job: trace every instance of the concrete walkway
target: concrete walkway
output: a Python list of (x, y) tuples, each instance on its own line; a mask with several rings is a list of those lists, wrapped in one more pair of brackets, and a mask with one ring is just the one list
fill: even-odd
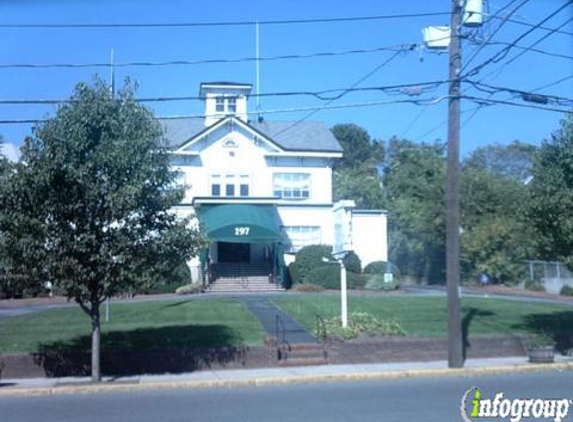
[(260, 295), (246, 296), (236, 297), (245, 303), (249, 310), (260, 322), (269, 336), (278, 337), (279, 342), (285, 341), (290, 344), (309, 343), (317, 343), (317, 339), (310, 334), (297, 322), (265, 296)]
[(91, 383), (89, 378), (29, 379), (3, 379), (0, 385), (0, 396), (19, 396), (69, 394), (87, 394), (160, 389), (232, 387), (257, 386), (296, 383), (336, 382), (371, 379), (386, 379), (428, 377), (465, 376), (546, 371), (573, 371), (573, 360), (569, 357), (556, 356), (556, 362), (552, 364), (530, 364), (525, 357), (515, 357), (491, 359), (475, 359), (467, 361), (464, 368), (456, 369), (448, 369), (446, 361), (393, 363), (337, 365), (258, 369), (210, 370), (173, 375), (148, 375), (120, 378), (105, 378), (101, 383), (95, 384)]

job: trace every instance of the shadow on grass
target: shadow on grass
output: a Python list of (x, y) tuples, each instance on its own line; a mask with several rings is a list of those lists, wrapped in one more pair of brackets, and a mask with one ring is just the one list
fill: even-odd
[(523, 323), (515, 327), (521, 329), (534, 333), (542, 333), (553, 337), (558, 352), (564, 354), (573, 348), (573, 311), (564, 311), (560, 312), (543, 314), (532, 314), (525, 317)]
[(469, 340), (470, 326), (472, 322), (476, 317), (485, 316), (491, 316), (495, 314), (494, 312), (490, 311), (483, 310), (473, 307), (469, 307), (463, 309), (466, 313), (462, 320), (462, 352), (463, 360), (465, 361), (467, 357), (467, 349), (471, 347), (471, 344)]
[[(224, 366), (229, 363), (240, 361), (244, 358), (247, 348), (242, 345), (242, 339), (237, 337), (233, 330), (221, 325), (188, 326), (169, 326), (139, 329), (128, 331), (113, 331), (102, 335), (101, 367), (103, 375), (116, 376), (190, 372), (202, 368), (208, 368), (213, 365)], [(91, 356), (91, 337), (86, 335), (69, 340), (42, 344), (34, 355), (35, 362), (41, 366), (48, 377), (77, 376), (86, 376), (90, 374)]]

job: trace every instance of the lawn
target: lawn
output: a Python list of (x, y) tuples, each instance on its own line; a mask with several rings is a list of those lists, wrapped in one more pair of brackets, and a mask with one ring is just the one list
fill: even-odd
[[(260, 324), (240, 301), (232, 299), (183, 300), (177, 301), (144, 302), (125, 304), (111, 304), (110, 322), (104, 322), (102, 305), (102, 350), (159, 350), (185, 348), (196, 346), (214, 347), (219, 346), (259, 345), (263, 343), (264, 331)], [(78, 306), (45, 311), (37, 313), (0, 319), (0, 353), (13, 352), (34, 352), (48, 349), (71, 350), (90, 350), (90, 320)]]
[[(560, 305), (519, 302), (489, 298), (462, 298), (462, 315), (468, 335), (493, 335), (522, 334), (543, 331), (559, 336), (564, 335), (570, 336), (573, 331), (573, 308)], [(397, 320), (407, 335), (413, 336), (436, 337), (445, 336), (447, 331), (447, 308), (446, 297), (377, 296), (352, 296), (348, 298), (349, 313), (358, 311), (370, 313), (380, 318)], [(317, 315), (325, 319), (333, 318), (340, 315), (340, 294), (320, 294), (292, 297), (282, 297), (274, 300), (277, 304), (299, 322), (308, 330), (315, 331)]]

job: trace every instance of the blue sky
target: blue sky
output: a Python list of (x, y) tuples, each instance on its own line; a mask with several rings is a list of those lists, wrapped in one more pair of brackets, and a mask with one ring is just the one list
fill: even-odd
[[(267, 1), (259, 0), (186, 1), (174, 0), (150, 1), (121, 0), (111, 1), (24, 1), (0, 2), (0, 24), (23, 23), (141, 23), (257, 21), (444, 12), (450, 12), (450, 1), (312, 0)], [(18, 63), (108, 63), (113, 48), (116, 62), (227, 59), (255, 56), (255, 28), (250, 25), (174, 28), (23, 29), (1, 28), (0, 65)], [(426, 26), (448, 24), (449, 16), (432, 16), (418, 18), (348, 22), (278, 25), (260, 25), (260, 50), (263, 57), (376, 48), (421, 42), (421, 29)], [(266, 61), (261, 63), (261, 92), (318, 91), (350, 87), (392, 56), (392, 51), (318, 58)], [(395, 104), (322, 110), (310, 119), (324, 121), (330, 126), (339, 123), (355, 123), (364, 127), (374, 138), (386, 140), (395, 135), (419, 141), (446, 140), (447, 102), (425, 107), (409, 104)], [(539, 110), (498, 105), (482, 108), (462, 129), (462, 153), (466, 154), (477, 147), (492, 143), (507, 143), (515, 139), (537, 144), (558, 127), (561, 114)], [(229, 64), (199, 64), (191, 66), (147, 67), (124, 67), (116, 69), (116, 81), (122, 81), (127, 75), (139, 83), (138, 96), (196, 96), (200, 82), (224, 80), (255, 83), (255, 65), (251, 62)], [(110, 78), (108, 69), (1, 69), (0, 99), (60, 99), (68, 97), (77, 82), (89, 80), (97, 73), (106, 80)], [(573, 74), (573, 60), (528, 52), (508, 65), (503, 64), (520, 50), (512, 50), (504, 60), (484, 67), (474, 78), (488, 84), (530, 91)], [(385, 86), (447, 79), (447, 55), (418, 50), (400, 54), (361, 83), (359, 87)], [(566, 0), (530, 0), (511, 18), (535, 24), (564, 4)], [(37, 119), (54, 115), (55, 105), (0, 105), (0, 119)], [(324, 105), (323, 101), (304, 96), (291, 97), (265, 97), (261, 101), (262, 111)], [(158, 116), (202, 114), (202, 103), (198, 101), (150, 103)], [(379, 91), (347, 94), (332, 105), (395, 101), (411, 98), (404, 95), (389, 95)], [(534, 48), (573, 57), (573, 36), (555, 33)], [(2, 125), (0, 131), (6, 141), (18, 145), (31, 129), (30, 125)], [(511, 42), (530, 28), (508, 21), (491, 41)], [(573, 78), (540, 92), (572, 98)], [(554, 29), (573, 17), (573, 6), (569, 6), (544, 25)], [(495, 54), (502, 47), (486, 45), (470, 64), (475, 66)], [(309, 112), (265, 114), (268, 120), (298, 120)], [(514, 8), (523, 1), (490, 0), (488, 13), (495, 14), (510, 2)], [(493, 19), (478, 32), (463, 30), (473, 35), (487, 37), (501, 21)], [(537, 29), (518, 44), (527, 47), (548, 32)], [(420, 97), (436, 99), (448, 93), (446, 84)], [(463, 58), (468, 59), (478, 47), (465, 40), (463, 47)], [(476, 103), (464, 100), (462, 110), (475, 109)], [(467, 94), (487, 98), (485, 93), (470, 89)], [(573, 21), (562, 27), (563, 31), (573, 32)], [(492, 98), (509, 99), (511, 94), (501, 93)], [(462, 115), (462, 123), (471, 115), (470, 110)]]

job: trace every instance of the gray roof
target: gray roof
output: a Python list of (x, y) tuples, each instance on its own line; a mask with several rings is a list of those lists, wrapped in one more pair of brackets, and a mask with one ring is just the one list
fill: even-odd
[[(332, 133), (323, 122), (311, 121), (304, 121), (300, 122), (292, 121), (265, 121), (260, 123), (256, 121), (247, 123), (250, 127), (266, 136), (284, 149), (290, 151), (311, 151), (334, 152), (342, 152), (342, 148)], [(176, 147), (188, 141), (205, 129), (203, 118), (187, 118), (185, 119), (161, 120), (169, 146)]]

